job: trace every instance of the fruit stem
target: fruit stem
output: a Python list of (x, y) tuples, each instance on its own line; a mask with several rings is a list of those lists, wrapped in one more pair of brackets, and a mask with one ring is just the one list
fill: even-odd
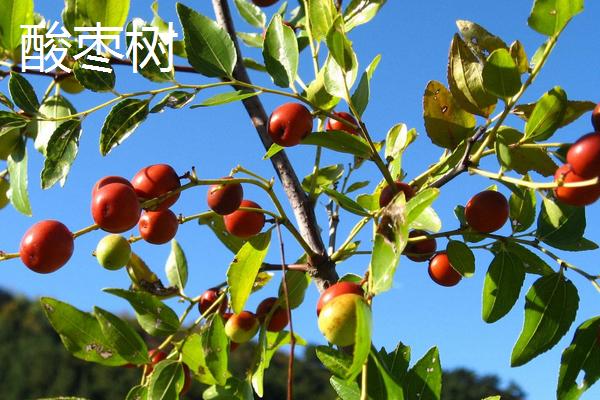
[(312, 60), (315, 77), (315, 79), (317, 78), (319, 71), (318, 55), (318, 51), (315, 47), (314, 42), (314, 38), (312, 34), (311, 23), (311, 19), (312, 18), (308, 17), (309, 11), (308, 0), (302, 0), (304, 10), (307, 15), (305, 19), (306, 23), (306, 31), (308, 34), (309, 45), (311, 50)]
[(76, 238), (85, 234), (96, 230), (100, 228), (97, 224), (94, 224), (77, 231), (73, 233), (73, 237)]
[(596, 185), (600, 181), (598, 177), (578, 182), (570, 182), (556, 181), (544, 183), (545, 182), (533, 182), (506, 176), (501, 173), (495, 173), (475, 168), (469, 168), (469, 173), (476, 174), (496, 180), (514, 184), (533, 189), (553, 189), (559, 187), (583, 187)]
[(360, 400), (368, 400), (368, 393), (367, 386), (368, 388), (367, 366), (367, 362), (365, 362), (362, 367), (361, 380), (361, 395)]

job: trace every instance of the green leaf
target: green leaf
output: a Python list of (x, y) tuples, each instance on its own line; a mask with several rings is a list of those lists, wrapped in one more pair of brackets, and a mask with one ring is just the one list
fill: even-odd
[(51, 187), (59, 181), (64, 182), (77, 155), (79, 146), (79, 141), (81, 134), (81, 122), (78, 120), (68, 120), (57, 128), (50, 138), (47, 145), (46, 152), (46, 157), (44, 163), (44, 167), (41, 173), (42, 188), (47, 189)]
[(348, 39), (345, 33), (343, 25), (342, 18), (338, 17), (327, 34), (326, 41), (328, 47), (331, 55), (343, 71), (347, 72), (357, 67), (354, 63), (356, 62), (356, 56), (352, 47), (352, 43)]
[(7, 167), (10, 178), (10, 189), (8, 193), (11, 203), (16, 210), (27, 216), (31, 216), (32, 212), (29, 199), (28, 188), (28, 174), (27, 169), (28, 161), (26, 145), (25, 141), (21, 137), (13, 149), (7, 160)]
[(159, 400), (177, 399), (184, 383), (184, 376), (182, 364), (174, 360), (169, 360), (167, 359), (160, 362), (155, 366), (148, 383), (148, 399), (154, 400), (155, 399)]
[(479, 57), (481, 61), (485, 61), (489, 54), (498, 49), (508, 49), (508, 47), (502, 39), (494, 35), (477, 23), (466, 20), (457, 20), (456, 24), (465, 42), (475, 53)]
[(506, 170), (514, 170), (524, 175), (531, 171), (535, 171), (544, 176), (552, 176), (558, 167), (550, 157), (545, 150), (538, 148), (529, 148), (517, 146), (523, 139), (523, 134), (512, 128), (503, 126), (498, 129), (495, 144), (496, 154), (499, 162)]
[[(567, 100), (567, 101), (563, 118), (559, 125), (559, 128), (563, 127), (575, 121), (588, 112), (593, 110), (597, 103), (590, 101), (585, 101)], [(531, 103), (527, 104), (516, 105), (510, 112), (524, 120), (528, 121), (537, 103)]]
[(355, 309), (356, 315), (356, 323), (355, 340), (351, 363), (345, 377), (348, 380), (355, 379), (360, 372), (364, 363), (367, 361), (370, 351), (371, 346), (372, 328), (372, 320), (371, 311), (368, 304), (361, 298), (356, 298), (355, 301), (356, 305)]
[(366, 23), (376, 16), (376, 15), (386, 2), (386, 0), (352, 0), (344, 12), (345, 30), (348, 32), (358, 26)]
[(12, 99), (17, 106), (27, 113), (32, 114), (36, 114), (40, 106), (39, 101), (32, 86), (27, 79), (22, 76), (22, 75), (15, 72), (11, 72), (8, 86)]
[(146, 119), (149, 111), (149, 100), (125, 99), (113, 107), (106, 118), (102, 127), (100, 138), (100, 152), (104, 157), (114, 148), (119, 145), (132, 134), (135, 129)]
[(338, 152), (352, 154), (362, 158), (369, 159), (371, 155), (371, 150), (367, 142), (363, 138), (340, 131), (330, 131), (326, 132), (315, 132), (309, 135), (301, 141), (302, 144), (319, 146), (327, 148)]
[(143, 386), (137, 385), (139, 386), (134, 386), (128, 393), (125, 399), (126, 400), (146, 400), (148, 395), (148, 388), (147, 386)]
[(40, 300), (42, 308), (51, 325), (59, 335), (66, 349), (74, 356), (83, 360), (109, 366), (117, 366), (124, 365), (126, 362), (111, 345), (102, 332), (100, 325), (96, 319), (90, 314), (81, 311), (68, 304), (52, 298), (42, 297)]
[(526, 295), (525, 316), (523, 328), (513, 349), (511, 357), (511, 366), (516, 367), (526, 363), (540, 354), (550, 349), (565, 335), (575, 318), (579, 301), (578, 291), (571, 281), (565, 279), (562, 273), (555, 273), (544, 276), (536, 280)]
[(516, 40), (510, 46), (509, 51), (514, 60), (517, 65), (518, 69), (521, 74), (528, 72), (529, 68), (529, 64), (527, 56), (525, 49), (523, 45), (520, 41)]
[(542, 208), (538, 217), (536, 235), (540, 240), (549, 245), (558, 249), (567, 248), (579, 242), (582, 238), (586, 227), (585, 208), (581, 207), (575, 207), (556, 202), (548, 198), (543, 198)]
[(179, 288), (182, 293), (188, 280), (188, 263), (184, 252), (179, 243), (174, 238), (171, 242), (171, 251), (167, 259), (165, 267), (166, 274), (168, 279), (171, 284)]
[[(375, 398), (404, 400), (404, 394), (398, 378), (392, 374), (381, 355), (372, 348), (370, 354), (367, 377), (368, 379), (368, 389), (371, 395), (374, 388), (377, 392), (378, 396), (371, 396)], [(382, 353), (387, 354), (382, 348)]]
[(465, 42), (461, 39), (459, 35), (455, 33), (450, 50), (450, 59), (448, 65), (448, 81), (450, 90), (455, 100), (462, 108), (470, 113), (488, 117), (494, 109), (497, 102), (496, 97), (488, 93), (484, 88), (482, 75), (483, 67), (477, 57)]
[(46, 148), (50, 139), (60, 125), (67, 121), (49, 121), (43, 119), (54, 119), (67, 117), (77, 112), (74, 107), (64, 96), (57, 95), (47, 98), (41, 105), (38, 112), (43, 116), (38, 119), (37, 126), (37, 133), (34, 144), (35, 148), (43, 154), (46, 155)]
[(388, 168), (392, 176), (399, 176), (402, 172), (402, 155), (409, 145), (416, 140), (417, 134), (415, 129), (408, 130), (407, 126), (401, 123), (393, 126), (388, 132), (386, 136), (385, 147), (385, 158), (388, 163)]
[(338, 13), (333, 0), (312, 0), (308, 2), (308, 18), (309, 24), (308, 28), (311, 32), (314, 40), (319, 41), (326, 37)]
[[(577, 328), (570, 346), (565, 349), (562, 354), (557, 390), (557, 398), (563, 400), (574, 400), (579, 399), (582, 394), (600, 378), (600, 363), (597, 362), (600, 358), (600, 347), (598, 344), (598, 333), (600, 330), (600, 317), (595, 317), (584, 322)], [(578, 378), (581, 373), (585, 373), (583, 379), (578, 382)]]
[(326, 369), (330, 371), (334, 375), (341, 378), (348, 376), (349, 369), (352, 363), (352, 356), (346, 352), (327, 346), (319, 346), (315, 348), (316, 355)]
[(266, 23), (266, 16), (260, 8), (249, 1), (245, 0), (235, 0), (235, 5), (239, 13), (246, 22), (257, 28), (264, 28)]
[(399, 342), (393, 352), (387, 353), (384, 348), (379, 352), (379, 356), (384, 359), (392, 376), (401, 383), (408, 370), (410, 359), (411, 351), (410, 347), (406, 346), (401, 342)]
[(298, 44), (293, 29), (283, 24), (282, 16), (276, 14), (271, 21), (266, 31), (263, 49), (263, 56), (268, 73), (272, 77), (275, 84), (281, 87), (288, 87), (293, 86), (297, 73), (299, 57)]
[(509, 241), (502, 243), (502, 247), (521, 261), (525, 269), (525, 272), (530, 274), (545, 275), (553, 274), (554, 270), (543, 260), (538, 256), (523, 246), (513, 241)]
[(409, 229), (419, 229), (424, 230), (435, 233), (440, 231), (442, 227), (442, 222), (438, 215), (432, 207), (428, 207), (413, 221), (409, 225)]
[(330, 383), (334, 390), (341, 400), (359, 400), (361, 396), (361, 391), (359, 386), (357, 382), (353, 381), (349, 381), (333, 376), (330, 379)]
[(406, 209), (407, 223), (410, 224), (418, 219), (426, 209), (429, 208), (438, 197), (440, 193), (440, 190), (436, 188), (428, 188), (421, 191), (414, 197), (408, 201), (406, 205)]
[(264, 38), (260, 35), (262, 34), (254, 33), (236, 32), (236, 34), (243, 42), (245, 44), (250, 47), (261, 48), (263, 47)]
[(351, 199), (345, 195), (332, 189), (326, 187), (321, 189), (324, 193), (331, 197), (339, 206), (347, 211), (360, 216), (370, 216), (369, 212), (363, 208), (360, 204)]
[(116, 350), (119, 356), (131, 363), (138, 365), (142, 365), (149, 362), (148, 349), (144, 341), (140, 336), (128, 323), (111, 313), (98, 307), (94, 307), (94, 313), (95, 317), (99, 324), (102, 332), (110, 346)]
[[(300, 271), (288, 270), (285, 275), (285, 279), (287, 286), (290, 308), (293, 309), (298, 308), (303, 303), (306, 291), (310, 283), (311, 279), (308, 274)], [(279, 297), (280, 301), (285, 302), (285, 297), (283, 287), (283, 279), (279, 287)]]
[(11, 128), (17, 128), (22, 127), (28, 124), (28, 120), (20, 115), (13, 112), (4, 111), (0, 111), (0, 129)]
[[(331, 96), (342, 98), (347, 100), (350, 95), (350, 91), (357, 77), (358, 64), (358, 60), (354, 59), (352, 63), (356, 68), (346, 72), (340, 67), (334, 58), (330, 55), (326, 60), (324, 66), (324, 84), (327, 91)], [(356, 57), (356, 56), (353, 52), (353, 56)]]
[(452, 240), (448, 242), (446, 251), (452, 267), (464, 277), (470, 277), (474, 275), (475, 269), (475, 258), (473, 253), (467, 245), (460, 241)]
[(21, 45), (22, 39), (22, 34), (26, 31), (20, 25), (33, 25), (34, 21), (34, 0), (5, 0), (2, 5), (2, 13), (0, 13), (0, 47), (10, 51), (14, 51)]
[(482, 317), (485, 322), (492, 323), (497, 321), (508, 313), (513, 307), (518, 299), (525, 277), (525, 269), (523, 265), (523, 261), (513, 253), (506, 251), (501, 251), (495, 255), (490, 265), (485, 278), (483, 289), (483, 296)]
[(528, 120), (525, 129), (525, 137), (530, 140), (541, 141), (550, 138), (559, 127), (563, 121), (567, 105), (567, 96), (564, 90), (560, 87), (556, 86), (541, 97), (536, 104), (535, 107)]
[(502, 48), (493, 51), (488, 58), (483, 69), (482, 74), (484, 87), (486, 91), (502, 99), (506, 99), (516, 94), (521, 89), (521, 80), (519, 71), (514, 59), (511, 56), (508, 50)]
[(528, 19), (528, 24), (531, 28), (544, 35), (551, 36), (560, 33), (572, 18), (579, 13), (583, 11), (584, 4), (584, 0), (535, 0), (531, 13)]
[[(170, 44), (163, 42), (161, 37), (154, 32), (149, 30), (144, 30), (147, 26), (149, 29), (152, 25), (138, 18), (136, 18), (127, 25), (126, 32), (131, 34), (135, 32), (136, 36), (136, 42), (143, 42), (145, 40), (155, 46), (152, 55), (147, 45), (137, 49), (136, 62), (133, 68), (134, 73), (138, 72), (143, 76), (153, 82), (172, 82), (174, 79), (174, 70), (169, 62), (169, 55), (158, 50), (162, 45), (166, 48)], [(132, 44), (132, 35), (126, 36), (128, 49)]]
[(235, 313), (240, 313), (243, 309), (250, 294), (259, 270), (268, 251), (271, 238), (271, 231), (257, 235), (251, 238), (243, 245), (234, 258), (227, 271), (227, 280), (231, 297), (231, 307)]
[(207, 225), (213, 232), (222, 243), (233, 253), (237, 253), (245, 243), (242, 239), (228, 233), (225, 228), (223, 217), (215, 213), (202, 216), (198, 221), (200, 225)]
[(404, 396), (407, 399), (434, 400), (439, 400), (441, 395), (442, 373), (438, 350), (437, 347), (433, 347), (409, 370), (403, 382)]
[(254, 396), (252, 387), (249, 382), (235, 377), (230, 377), (224, 386), (213, 385), (203, 392), (203, 400), (254, 400)]
[[(535, 190), (528, 188), (514, 186), (516, 187), (511, 188), (512, 193), (509, 199), (509, 214), (514, 233), (515, 232), (522, 232), (526, 230), (535, 222), (536, 210), (536, 199)], [(529, 176), (524, 176), (523, 180), (530, 180)]]
[(150, 109), (150, 113), (159, 113), (163, 111), (167, 107), (174, 109), (180, 109), (186, 105), (195, 98), (195, 93), (184, 91), (176, 90), (169, 93), (155, 105)]
[(370, 181), (360, 181), (352, 183), (346, 190), (346, 193), (350, 193), (361, 189), (369, 185), (370, 183)]
[[(87, 89), (97, 92), (108, 92), (114, 89), (116, 82), (116, 75), (112, 66), (98, 61), (83, 59), (78, 59), (73, 66), (73, 72), (76, 79), (79, 83)], [(103, 70), (84, 68), (83, 65), (89, 65), (103, 68)], [(104, 70), (108, 68), (109, 71)]]
[(452, 149), (457, 147), (461, 142), (472, 134), (475, 127), (476, 121), (473, 115), (463, 110), (454, 99), (451, 93), (441, 82), (435, 81), (430, 81), (425, 90), (423, 100), (423, 105), (425, 125), (427, 134), (434, 144), (446, 148)]
[(195, 70), (208, 77), (231, 77), (237, 60), (237, 56), (233, 42), (226, 31), (219, 27), (216, 22), (202, 15), (180, 3), (177, 3), (177, 12), (183, 27), (185, 47), (188, 58), (188, 60)]
[(216, 380), (212, 375), (206, 363), (206, 358), (201, 338), (199, 334), (194, 333), (187, 337), (184, 342), (181, 350), (182, 360), (190, 369), (195, 375), (200, 382), (209, 385), (215, 384)]
[(124, 290), (122, 289), (102, 289), (106, 292), (122, 298), (128, 301), (135, 310), (136, 318), (141, 327), (151, 335), (160, 337), (167, 336), (176, 332), (180, 325), (177, 314), (169, 307), (164, 303), (154, 296), (146, 292)]
[(308, 86), (306, 93), (306, 98), (313, 104), (321, 109), (326, 110), (332, 110), (337, 104), (341, 98), (333, 96), (327, 91), (325, 84), (325, 66), (319, 72), (317, 76)]
[(237, 91), (218, 94), (209, 98), (205, 100), (200, 104), (191, 106), (190, 108), (195, 109), (193, 108), (212, 106), (225, 104), (246, 99), (260, 94), (263, 92), (257, 91), (239, 90)]
[(284, 150), (284, 147), (277, 144), (278, 143), (273, 143), (269, 148), (265, 154), (262, 158), (263, 160), (267, 160), (269, 159), (281, 151)]
[(0, 92), (0, 104), (2, 104), (13, 111), (14, 111), (14, 105), (7, 96)]
[(342, 164), (336, 164), (320, 168), (314, 173), (309, 174), (303, 179), (302, 184), (303, 189), (307, 192), (310, 192), (313, 179), (315, 179), (315, 195), (321, 192), (323, 188), (327, 188), (331, 187), (334, 183), (340, 180), (344, 173), (344, 168)]
[(227, 380), (230, 376), (228, 369), (228, 340), (225, 331), (223, 321), (220, 315), (214, 313), (207, 322), (207, 326), (203, 331), (201, 337), (206, 364), (210, 372), (216, 381), (218, 385), (224, 385)]
[(362, 116), (368, 104), (370, 95), (370, 81), (381, 59), (381, 55), (378, 54), (369, 65), (363, 73), (359, 82), (351, 98), (352, 103), (358, 115)]
[(266, 72), (267, 71), (265, 66), (259, 62), (249, 57), (244, 57), (243, 60), (244, 66), (249, 69), (251, 69), (262, 72)]

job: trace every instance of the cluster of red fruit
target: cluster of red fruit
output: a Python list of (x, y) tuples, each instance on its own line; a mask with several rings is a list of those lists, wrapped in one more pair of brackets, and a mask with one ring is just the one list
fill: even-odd
[[(555, 174), (555, 180), (567, 183), (579, 182), (595, 178), (600, 176), (600, 102), (592, 112), (592, 124), (595, 131), (585, 135), (578, 139), (570, 148), (567, 154), (567, 163), (558, 168)], [(554, 191), (556, 198), (566, 204), (577, 206), (585, 206), (593, 203), (600, 198), (600, 181), (593, 185), (578, 187), (557, 187)]]
[[(285, 103), (274, 110), (269, 119), (268, 124), (268, 132), (272, 140), (279, 145), (285, 147), (294, 146), (298, 144), (307, 136), (312, 132), (313, 124), (313, 117), (310, 111), (303, 105), (296, 103)], [(358, 135), (358, 123), (349, 113), (343, 112), (336, 112), (332, 114), (338, 119), (329, 119), (326, 125), (326, 131), (343, 131), (350, 134)], [(341, 121), (339, 120), (345, 120), (347, 124)]]
[[(258, 306), (255, 313), (248, 311), (243, 311), (238, 314), (227, 312), (228, 306), (228, 302), (225, 296), (217, 310), (225, 321), (225, 332), (231, 342), (231, 350), (235, 350), (239, 344), (245, 343), (251, 340), (257, 333), (260, 325), (268, 320), (266, 329), (271, 332), (280, 332), (288, 325), (289, 320), (286, 308), (281, 305), (277, 298), (271, 297), (264, 299)], [(204, 292), (200, 297), (198, 304), (199, 311), (205, 317), (210, 313), (214, 312), (214, 304), (222, 295), (218, 288), (211, 288)]]

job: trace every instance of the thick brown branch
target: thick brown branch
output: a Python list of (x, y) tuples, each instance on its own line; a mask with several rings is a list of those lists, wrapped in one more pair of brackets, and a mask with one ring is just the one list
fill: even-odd
[[(325, 246), (322, 239), (314, 211), (308, 197), (302, 188), (299, 180), (284, 151), (281, 151), (270, 159), (282, 184), (284, 190), (293, 209), (301, 234), (309, 245), (318, 256), (310, 260), (310, 273), (313, 277), (319, 290), (323, 290), (338, 279), (334, 265), (327, 255)], [(235, 45), (237, 54), (237, 62), (232, 77), (241, 82), (251, 83), (250, 79), (244, 65), (230, 11), (227, 0), (212, 0), (217, 21), (229, 34)], [(271, 147), (273, 142), (267, 132), (268, 117), (258, 96), (244, 99), (243, 103), (266, 150)]]

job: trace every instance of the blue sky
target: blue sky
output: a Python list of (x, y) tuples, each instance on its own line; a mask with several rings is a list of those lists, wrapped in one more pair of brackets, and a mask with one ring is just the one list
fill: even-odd
[[(104, 175), (120, 175), (130, 178), (143, 166), (166, 161), (182, 173), (194, 165), (201, 177), (216, 178), (227, 174), (238, 163), (267, 177), (274, 176), (269, 162), (262, 160), (263, 149), (240, 103), (211, 108), (172, 110), (151, 117), (121, 146), (104, 159), (98, 152), (99, 131), (107, 110), (96, 113), (86, 119), (78, 158), (64, 188), (40, 189), (39, 176), (43, 161), (30, 145), (30, 191), (34, 216), (27, 219), (9, 207), (0, 212), (0, 250), (16, 251), (22, 233), (34, 222), (43, 219), (60, 219), (74, 231), (90, 224), (90, 193), (93, 183)], [(410, 178), (416, 176), (442, 153), (426, 137), (422, 115), (422, 96), (426, 83), (433, 79), (445, 82), (448, 51), (457, 18), (476, 21), (509, 43), (519, 38), (530, 57), (545, 38), (528, 28), (526, 22), (532, 2), (523, 0), (429, 2), (390, 1), (371, 24), (357, 28), (350, 36), (363, 68), (379, 53), (383, 57), (371, 85), (371, 101), (364, 118), (375, 139), (380, 141), (391, 126), (401, 121), (418, 130), (420, 137), (405, 155), (404, 167)], [(481, 373), (499, 374), (505, 381), (514, 380), (535, 400), (554, 398), (561, 352), (572, 339), (573, 328), (555, 348), (520, 368), (509, 368), (510, 351), (522, 327), (523, 311), (522, 298), (508, 316), (490, 326), (481, 320), (481, 291), (490, 256), (481, 252), (477, 254), (477, 273), (454, 288), (444, 288), (431, 283), (424, 264), (414, 264), (403, 257), (391, 291), (374, 300), (374, 342), (391, 349), (399, 340), (412, 347), (414, 362), (432, 346), (439, 345), (443, 367), (467, 366)], [(74, 256), (64, 269), (50, 275), (37, 275), (16, 261), (0, 263), (3, 287), (31, 297), (52, 296), (89, 311), (94, 304), (119, 312), (129, 311), (124, 302), (100, 291), (106, 287), (127, 287), (126, 271), (104, 271), (90, 254), (103, 234), (98, 231), (78, 239)], [(585, 12), (571, 22), (537, 81), (524, 96), (523, 102), (533, 101), (555, 85), (563, 86), (570, 99), (598, 101), (600, 50), (598, 45), (600, 4), (588, 0)], [(223, 280), (232, 256), (206, 229), (193, 223), (181, 226), (177, 237), (189, 258), (190, 276), (187, 292), (192, 296)], [(458, 225), (451, 211), (491, 183), (487, 180), (464, 176), (446, 186), (435, 206), (443, 221), (445, 231)], [(304, 305), (293, 314), (297, 332), (311, 342), (325, 343), (317, 327), (314, 309), (318, 295), (315, 287), (310, 287)], [(575, 325), (597, 314), (598, 294), (587, 281), (569, 273), (579, 290), (581, 301)], [(187, 215), (205, 210), (205, 188), (197, 188), (184, 193), (173, 211)], [(117, 89), (124, 93), (156, 86), (140, 76), (133, 76), (130, 67), (117, 67)], [(170, 247), (137, 243), (134, 248), (156, 271), (162, 271)], [(315, 149), (297, 147), (287, 151), (301, 178), (310, 172)], [(557, 133), (556, 140), (572, 141), (591, 130), (588, 115)], [(80, 112), (110, 98), (106, 95), (87, 93), (68, 96)], [(575, 264), (597, 274), (596, 252), (564, 255)], [(36, 3), (36, 10), (51, 20), (58, 20), (62, 1)], [(369, 257), (360, 256), (339, 265), (339, 273), (365, 271)], [(129, 14), (151, 20), (150, 0), (136, 0)], [(164, 20), (175, 22), (176, 30), (181, 33), (172, 1), (161, 1), (160, 7)], [(249, 309), (277, 290), (277, 278), (262, 292), (251, 297)], [(374, 185), (379, 179), (375, 168), (368, 166), (355, 175), (356, 180), (370, 179)], [(351, 162), (350, 157), (325, 152), (323, 165)], [(266, 206), (268, 198), (252, 188), (246, 187), (246, 196)], [(204, 83), (210, 81), (198, 75), (180, 74), (176, 77), (183, 82)], [(341, 239), (357, 218), (345, 214), (339, 230)], [(299, 74), (309, 82), (312, 70), (305, 53)], [(209, 2), (184, 2), (212, 17)], [(275, 96), (262, 96), (267, 111), (284, 101)], [(31, 79), (41, 96), (49, 79), (37, 77)], [(590, 223), (585, 235), (592, 239), (600, 237), (599, 225)], [(300, 252), (286, 236), (288, 259), (293, 260)], [(588, 222), (598, 220), (598, 204), (588, 207)], [(234, 12), (238, 31), (252, 31)], [(280, 259), (275, 243), (267, 259), (273, 263)], [(600, 398), (600, 387), (586, 393), (584, 399)], [(256, 83), (271, 84), (268, 77), (252, 74)], [(325, 226), (323, 199), (317, 215)], [(512, 118), (509, 123), (522, 130), (522, 121)], [(527, 278), (521, 297), (535, 279)], [(260, 53), (251, 49), (248, 54), (260, 60)], [(360, 238), (368, 244), (370, 228)], [(1, 82), (0, 89), (6, 94), (6, 82)], [(497, 166), (483, 164), (490, 170)]]

